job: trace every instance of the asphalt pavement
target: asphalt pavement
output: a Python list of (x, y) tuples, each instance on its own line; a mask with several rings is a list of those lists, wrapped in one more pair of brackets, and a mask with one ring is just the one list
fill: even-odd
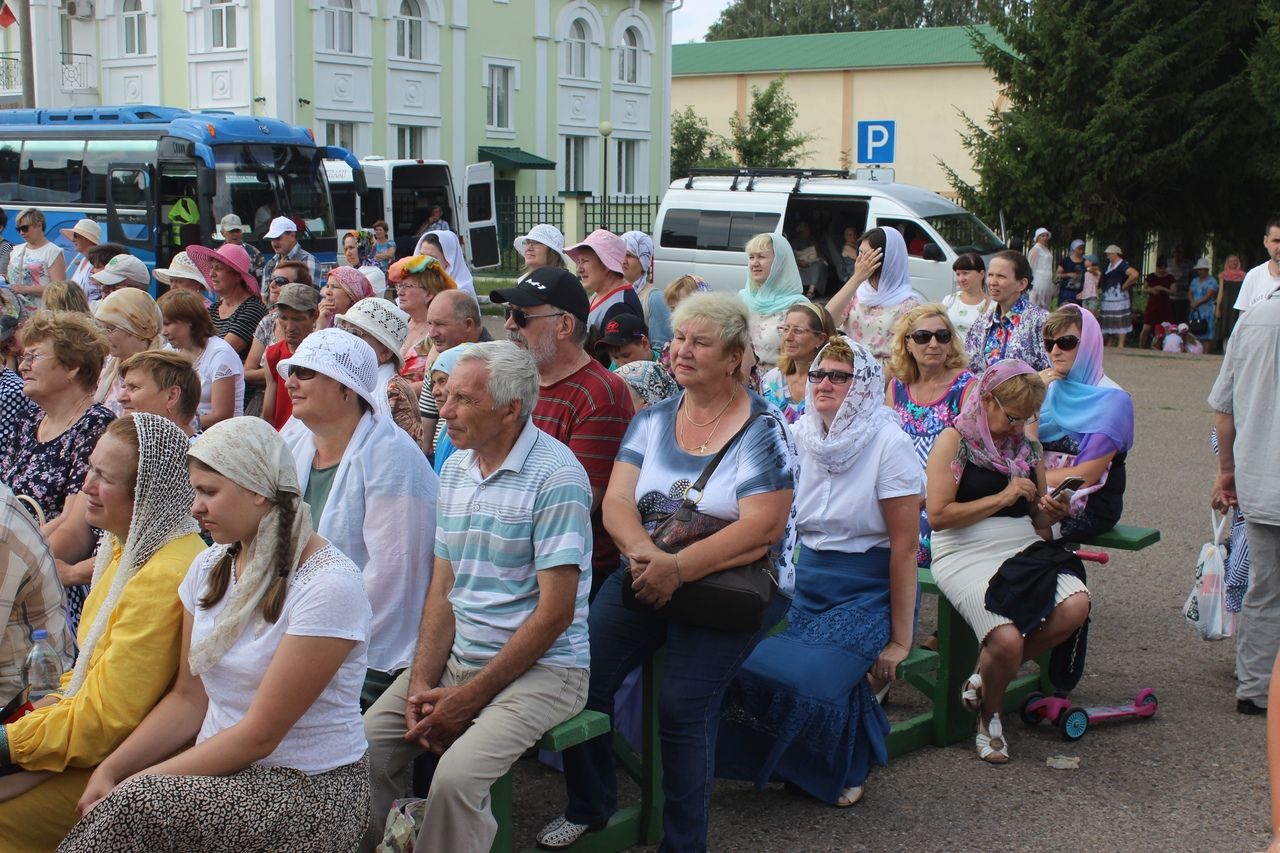
[[(1204, 643), (1179, 614), (1192, 582), (1199, 547), (1210, 538), (1208, 498), (1216, 468), (1208, 443), (1213, 416), (1205, 401), (1220, 364), (1220, 358), (1107, 350), (1106, 372), (1134, 395), (1137, 443), (1129, 456), (1124, 523), (1161, 529), (1162, 542), (1139, 553), (1113, 552), (1108, 566), (1089, 565), (1093, 615), (1086, 675), (1072, 697), (1080, 705), (1119, 705), (1147, 686), (1158, 692), (1159, 712), (1152, 720), (1100, 723), (1074, 744), (1066, 741), (1047, 723), (1031, 729), (1014, 717), (1006, 723), (1012, 761), (1003, 768), (977, 760), (971, 740), (946, 748), (926, 747), (872, 771), (862, 803), (840, 810), (787, 792), (778, 784), (758, 793), (747, 783), (718, 781), (712, 803), (710, 846), (714, 851), (1247, 851), (1264, 849), (1269, 836), (1264, 717), (1244, 717), (1235, 712), (1232, 641)], [(563, 786), (558, 773), (526, 760), (518, 767), (515, 803), (518, 847), (531, 846), (537, 828), (564, 808)], [(891, 719), (907, 718), (919, 706), (919, 694), (902, 685), (890, 693), (886, 706)], [(1079, 769), (1052, 769), (1045, 761), (1054, 755), (1079, 759)], [(925, 611), (918, 639), (929, 625)], [(636, 792), (623, 787), (624, 803)]]

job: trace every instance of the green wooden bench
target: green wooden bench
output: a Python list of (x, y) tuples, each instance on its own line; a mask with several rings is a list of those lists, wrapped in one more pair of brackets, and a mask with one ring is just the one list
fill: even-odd
[[(945, 746), (964, 740), (972, 734), (975, 715), (963, 708), (959, 698), (961, 684), (973, 670), (978, 656), (978, 644), (970, 628), (940, 592), (929, 569), (919, 569), (918, 575), (922, 593), (935, 595), (938, 601), (937, 618), (938, 652), (915, 647), (899, 667), (896, 675), (922, 692), (933, 703), (930, 710), (893, 725), (888, 740), (889, 753), (892, 757), (928, 745)], [(1118, 525), (1110, 531), (1081, 544), (1086, 547), (1136, 551), (1149, 547), (1160, 540), (1160, 532), (1155, 529)], [(1048, 653), (1037, 660), (1039, 671), (1016, 678), (1007, 688), (1004, 698), (1005, 712), (1018, 711), (1029, 694), (1036, 691), (1051, 694), (1054, 690), (1048, 680)]]

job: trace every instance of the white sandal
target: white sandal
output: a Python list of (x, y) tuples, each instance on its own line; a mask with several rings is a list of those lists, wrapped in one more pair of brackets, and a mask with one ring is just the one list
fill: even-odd
[(840, 796), (837, 801), (836, 806), (839, 808), (847, 808), (856, 804), (862, 799), (865, 792), (864, 786), (857, 786), (843, 789)]
[(975, 744), (979, 758), (989, 763), (996, 764), (1003, 764), (1009, 762), (1009, 752), (1007, 742), (1003, 737), (1002, 726), (998, 714), (993, 714), (987, 725), (987, 731), (983, 732), (980, 727), (976, 736)]
[(961, 699), (963, 707), (970, 712), (979, 712), (981, 705), (981, 691), (983, 684), (981, 675), (976, 671), (962, 684)]

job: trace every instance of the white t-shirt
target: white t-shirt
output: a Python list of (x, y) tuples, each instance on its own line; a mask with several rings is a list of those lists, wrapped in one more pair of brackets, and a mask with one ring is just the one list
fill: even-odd
[(943, 298), (942, 303), (952, 323), (956, 328), (959, 337), (963, 343), (969, 329), (985, 312), (990, 305), (990, 300), (984, 299), (976, 305), (967, 305), (961, 299), (959, 293), (952, 292)]
[(199, 415), (209, 415), (212, 411), (211, 397), (214, 381), (231, 376), (235, 376), (235, 399), (233, 415), (237, 417), (243, 415), (245, 386), (244, 379), (244, 368), (234, 348), (219, 337), (210, 337), (206, 343), (205, 348), (193, 365), (201, 381), (201, 400), (197, 411)]
[(1239, 295), (1234, 305), (1235, 310), (1245, 311), (1258, 302), (1266, 298), (1280, 286), (1280, 278), (1272, 277), (1269, 270), (1269, 262), (1264, 262), (1248, 271), (1243, 281)]
[(800, 541), (809, 549), (861, 553), (873, 547), (889, 547), (889, 533), (878, 501), (886, 499), (924, 494), (924, 474), (910, 438), (894, 424), (885, 424), (860, 452), (856, 461), (845, 471), (832, 475), (809, 459), (803, 443), (799, 441), (800, 474), (796, 489), (796, 523)]
[(1184, 351), (1184, 343), (1182, 338), (1177, 332), (1170, 332), (1164, 336), (1162, 346), (1162, 351), (1168, 353), (1180, 353)]
[[(275, 624), (265, 625), (255, 618), (218, 663), (200, 676), (209, 700), (197, 744), (242, 721), (284, 636), (331, 637), (357, 641), (330, 682), (270, 755), (256, 763), (271, 767), (288, 767), (313, 776), (358, 761), (368, 748), (358, 703), (366, 672), (366, 652), (371, 613), (358, 568), (331, 545), (325, 545), (294, 571), (289, 583), (282, 612)], [(225, 546), (215, 545), (198, 555), (179, 588), (180, 600), (193, 619), (192, 643), (210, 635), (230, 598), (230, 591), (214, 606), (205, 610), (197, 605), (207, 586), (207, 576), (225, 553)]]

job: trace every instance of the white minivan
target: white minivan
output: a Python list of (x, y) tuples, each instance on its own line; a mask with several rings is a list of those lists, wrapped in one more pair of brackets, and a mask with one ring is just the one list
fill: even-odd
[(975, 251), (986, 258), (1005, 247), (1001, 239), (976, 216), (936, 193), (906, 184), (852, 180), (844, 172), (804, 169), (742, 169), (695, 169), (689, 178), (673, 182), (662, 201), (655, 225), (654, 279), (660, 287), (683, 274), (701, 275), (715, 290), (728, 291), (742, 289), (747, 278), (745, 244), (755, 234), (778, 231), (796, 243), (797, 235), (807, 224), (814, 248), (804, 256), (817, 259), (808, 275), (817, 278), (818, 290), (831, 296), (842, 285), (841, 254), (846, 227), (860, 235), (873, 227), (898, 228), (906, 239), (910, 255), (908, 264), (913, 286), (926, 298), (936, 302), (954, 290), (952, 264), (959, 254)]

